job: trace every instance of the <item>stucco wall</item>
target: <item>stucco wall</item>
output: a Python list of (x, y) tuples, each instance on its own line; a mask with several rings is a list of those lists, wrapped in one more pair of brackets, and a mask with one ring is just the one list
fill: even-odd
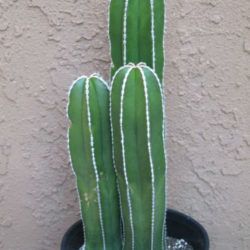
[[(66, 139), (67, 120), (65, 114), (68, 88), (73, 80), (80, 75), (98, 71), (108, 78), (109, 58), (109, 48), (107, 36), (107, 0), (0, 0), (0, 246), (2, 250), (51, 250), (58, 249), (61, 238), (67, 227), (79, 218), (78, 205), (73, 177), (68, 161)], [(205, 225), (211, 238), (211, 250), (250, 250), (250, 66), (250, 0), (167, 0), (166, 68), (165, 75), (168, 121), (169, 191), (169, 206), (191, 215)]]

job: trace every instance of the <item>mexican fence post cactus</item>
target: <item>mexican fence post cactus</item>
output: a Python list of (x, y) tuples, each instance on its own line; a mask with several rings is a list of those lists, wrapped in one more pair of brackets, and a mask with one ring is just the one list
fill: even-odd
[(123, 228), (124, 233), (123, 237), (125, 250), (156, 250), (165, 249), (165, 179), (166, 163), (164, 147), (164, 116), (162, 90), (160, 81), (154, 71), (144, 64), (134, 65), (130, 64), (120, 68), (116, 73), (112, 81), (110, 100), (111, 126), (112, 136), (114, 165), (116, 169), (118, 181), (120, 188)]
[(129, 63), (136, 63), (144, 62), (156, 72), (161, 82), (163, 77), (164, 57), (163, 39), (164, 31), (165, 0), (111, 0), (110, 4), (109, 19), (109, 31), (111, 47), (112, 66), (111, 73), (112, 77), (120, 67)]
[(96, 75), (88, 77), (82, 77), (76, 80), (72, 86), (69, 97), (68, 114), (71, 124), (68, 133), (70, 155), (73, 169), (76, 176), (76, 179), (84, 228), (85, 250), (116, 250), (121, 249), (121, 241), (120, 220), (118, 196), (114, 169), (112, 165), (111, 132), (110, 131), (109, 105), (109, 89), (107, 85), (101, 78)]

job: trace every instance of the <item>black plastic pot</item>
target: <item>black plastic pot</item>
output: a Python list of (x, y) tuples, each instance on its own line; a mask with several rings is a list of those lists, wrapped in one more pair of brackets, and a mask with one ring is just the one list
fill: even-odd
[[(167, 224), (168, 236), (176, 238), (183, 239), (189, 243), (195, 250), (209, 250), (209, 240), (208, 235), (205, 229), (196, 221), (190, 217), (177, 211), (168, 208), (167, 215)], [(82, 222), (78, 221), (69, 228), (65, 234), (62, 240), (61, 245), (61, 250), (78, 250), (82, 246), (84, 241), (83, 236)]]

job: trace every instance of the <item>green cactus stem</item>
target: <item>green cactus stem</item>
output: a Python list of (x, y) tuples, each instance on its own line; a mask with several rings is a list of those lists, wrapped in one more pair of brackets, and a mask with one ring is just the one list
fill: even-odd
[(111, 72), (112, 76), (120, 67), (129, 63), (135, 63), (144, 62), (156, 72), (161, 82), (163, 77), (164, 57), (163, 39), (164, 33), (164, 23), (165, 5), (164, 0), (111, 0), (110, 4), (109, 19), (109, 31), (111, 47), (112, 67)]
[(101, 78), (96, 75), (92, 75), (88, 77), (83, 76), (75, 81), (70, 91), (68, 110), (68, 114), (71, 124), (68, 132), (69, 148), (72, 165), (76, 178), (82, 216), (84, 226), (85, 250), (117, 250), (121, 249), (121, 237), (120, 222), (119, 201), (116, 183), (115, 171), (112, 165), (112, 148), (110, 127), (109, 106), (109, 89), (107, 85)]
[(164, 148), (164, 121), (163, 96), (160, 81), (154, 71), (144, 64), (133, 65), (133, 63), (120, 68), (114, 76), (112, 83), (110, 101), (111, 125), (113, 149), (113, 155), (118, 181), (120, 188), (122, 214), (124, 230), (124, 250), (156, 250), (165, 249), (165, 212), (166, 208), (165, 187), (166, 159)]

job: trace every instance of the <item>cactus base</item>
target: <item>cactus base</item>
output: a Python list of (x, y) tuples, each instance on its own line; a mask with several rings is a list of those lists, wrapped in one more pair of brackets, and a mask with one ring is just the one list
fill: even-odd
[[(167, 221), (168, 235), (175, 238), (183, 239), (187, 242), (196, 250), (209, 250), (209, 240), (208, 235), (206, 231), (203, 226), (196, 221), (190, 217), (177, 211), (168, 208), (167, 215)], [(70, 227), (63, 237), (61, 244), (61, 250), (79, 250), (84, 243), (84, 239), (82, 238), (83, 232), (82, 226), (82, 222), (78, 221)]]

